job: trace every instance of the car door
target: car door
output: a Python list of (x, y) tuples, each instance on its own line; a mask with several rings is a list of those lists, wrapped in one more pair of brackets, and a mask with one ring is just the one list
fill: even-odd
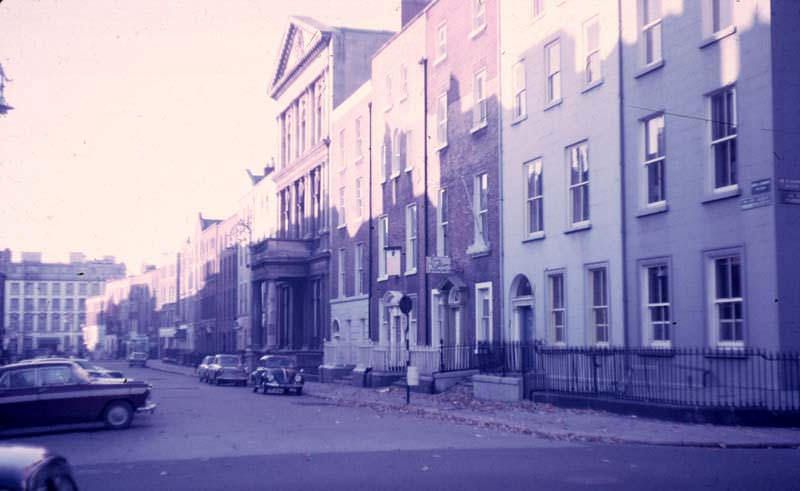
[(38, 394), (36, 371), (34, 367), (11, 369), (4, 371), (0, 378), (0, 428), (7, 427), (11, 428), (36, 425), (40, 423), (42, 414)]
[(78, 378), (72, 366), (68, 364), (62, 365), (39, 366), (39, 397), (44, 418), (48, 421), (54, 423), (70, 423), (84, 421), (93, 417), (89, 415), (90, 411), (87, 406), (90, 400), (91, 385)]

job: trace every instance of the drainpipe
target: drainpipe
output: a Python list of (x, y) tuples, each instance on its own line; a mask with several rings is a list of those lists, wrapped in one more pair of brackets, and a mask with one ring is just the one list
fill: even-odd
[(619, 116), (620, 172), (621, 240), (622, 304), (623, 339), (625, 348), (630, 346), (628, 318), (628, 298), (627, 257), (626, 197), (625, 146), (624, 101), (624, 69), (622, 19), (622, 0), (617, 0), (618, 30), (617, 46), (618, 52), (618, 82)]
[[(502, 48), (495, 51), (498, 57), (498, 115), (497, 119), (498, 131), (498, 190), (500, 190), (498, 203), (499, 223), (499, 236), (498, 240), (499, 254), (499, 298), (501, 306), (501, 313), (499, 338), (502, 342), (504, 331), (511, 333), (510, 318), (505, 303), (506, 294), (504, 278), (504, 230), (503, 209), (504, 205), (503, 180), (503, 119), (502, 96)], [(496, 44), (499, 48), (502, 42), (501, 35), (501, 18), (500, 11), (502, 2), (498, 2), (496, 15), (497, 21), (497, 39)], [(503, 330), (502, 327), (507, 325), (507, 330)]]
[[(426, 344), (433, 345), (433, 341), (431, 338), (430, 311), (431, 307), (429, 304), (430, 295), (429, 282), (429, 277), (427, 265), (427, 259), (429, 255), (429, 204), (431, 199), (428, 192), (429, 185), (428, 170), (429, 165), (428, 158), (428, 124), (427, 117), (428, 87), (428, 58), (422, 57), (419, 62), (423, 69), (423, 135), (422, 133), (423, 143), (424, 189), (424, 225), (425, 235), (424, 246), (425, 268), (424, 275), (425, 315), (425, 334)], [(421, 303), (419, 299), (417, 303)]]
[(369, 205), (368, 230), (368, 257), (370, 257), (368, 264), (368, 290), (369, 294), (368, 307), (368, 322), (370, 327), (368, 331), (368, 337), (371, 342), (373, 338), (374, 327), (372, 327), (373, 311), (372, 297), (373, 287), (373, 273), (372, 250), (374, 226), (373, 207), (373, 187), (372, 144), (373, 135), (372, 124), (372, 102), (368, 102), (368, 162), (369, 166), (368, 177), (368, 201)]

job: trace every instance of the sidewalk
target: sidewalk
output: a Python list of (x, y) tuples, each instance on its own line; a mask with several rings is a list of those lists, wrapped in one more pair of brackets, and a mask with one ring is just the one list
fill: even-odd
[[(403, 414), (484, 428), (532, 435), (547, 439), (592, 442), (730, 448), (800, 447), (800, 428), (768, 428), (706, 425), (673, 422), (587, 410), (568, 409), (525, 401), (510, 403), (477, 400), (472, 398), (471, 386), (459, 385), (442, 394), (411, 393), (411, 405), (405, 405), (405, 390), (397, 387), (377, 388), (363, 388), (345, 385), (306, 382), (304, 392), (310, 396), (328, 400), (342, 406), (371, 408), (377, 411)], [(194, 368), (167, 364), (154, 360), (148, 362), (148, 367), (173, 373), (194, 376)]]

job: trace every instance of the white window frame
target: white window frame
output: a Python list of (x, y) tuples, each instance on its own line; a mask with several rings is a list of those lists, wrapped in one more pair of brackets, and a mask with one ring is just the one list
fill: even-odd
[[(560, 346), (565, 346), (567, 343), (567, 304), (566, 295), (567, 291), (566, 286), (566, 273), (562, 270), (547, 271), (546, 275), (548, 316), (547, 317), (548, 337), (553, 345)], [(560, 278), (560, 291), (558, 297), (555, 293), (555, 279)], [(556, 321), (557, 316), (560, 312), (562, 323), (559, 325)], [(560, 298), (560, 305), (555, 301)], [(559, 337), (559, 328), (561, 332)]]
[(437, 256), (447, 256), (447, 245), (449, 219), (448, 215), (449, 211), (447, 208), (447, 188), (443, 188), (438, 191), (437, 213), (436, 246)]
[[(492, 281), (487, 282), (479, 282), (474, 284), (475, 302), (475, 338), (476, 342), (487, 342), (491, 343), (494, 339), (493, 324), (493, 304)], [(482, 292), (488, 292), (488, 312), (484, 311), (482, 303)], [(485, 333), (482, 322), (485, 318), (487, 321)]]
[(337, 290), (338, 298), (345, 298), (346, 296), (345, 288), (346, 276), (345, 264), (346, 262), (345, 253), (345, 248), (339, 248), (338, 253), (338, 260), (337, 265), (338, 269), (337, 282)]
[(405, 238), (406, 248), (405, 261), (405, 274), (409, 275), (417, 272), (418, 254), (418, 212), (417, 203), (411, 203), (406, 206), (405, 211)]
[(354, 286), (355, 284), (354, 293), (357, 296), (365, 294), (364, 267), (364, 243), (359, 243), (355, 245), (354, 256)]
[[(654, 66), (663, 62), (662, 21), (663, 11), (662, 0), (639, 0), (640, 49), (640, 64), (645, 68)], [(648, 56), (652, 53), (652, 59), (648, 60)]]
[(400, 68), (400, 77), (401, 81), (400, 94), (400, 102), (404, 101), (408, 96), (408, 69), (406, 64), (402, 64)]
[(545, 0), (530, 0), (530, 15), (531, 19), (537, 19), (544, 15), (545, 9)]
[(439, 149), (446, 147), (448, 144), (448, 95), (446, 90), (439, 97), (437, 103), (437, 141)]
[(357, 177), (355, 181), (355, 196), (357, 217), (362, 219), (363, 215), (363, 200), (362, 193), (363, 177)]
[[(488, 191), (489, 193), (488, 172), (484, 172), (474, 177), (473, 194), (474, 231), (474, 244), (479, 247), (489, 248), (489, 242)], [(481, 198), (484, 188), (484, 180), (486, 184), (485, 189), (486, 198), (485, 208), (481, 204)]]
[[(611, 331), (609, 289), (608, 269), (607, 265), (592, 265), (587, 268), (587, 290), (588, 296), (587, 301), (589, 320), (587, 324), (590, 330), (589, 335), (591, 343), (596, 346), (609, 346), (611, 343)], [(602, 282), (599, 299), (594, 285), (598, 274)], [(598, 314), (604, 313), (604, 318), (605, 322), (598, 322)]]
[[(739, 153), (737, 137), (738, 133), (738, 115), (736, 90), (734, 86), (728, 86), (708, 94), (709, 127), (710, 149), (710, 187), (714, 193), (724, 193), (738, 190), (739, 172), (738, 158)], [(723, 96), (725, 121), (719, 122), (732, 128), (727, 129), (725, 134), (716, 138), (714, 134), (716, 125), (714, 105), (715, 98)], [(716, 147), (721, 145), (728, 146), (726, 169), (728, 174), (728, 180), (718, 186), (718, 171), (716, 151)], [(730, 149), (733, 145), (736, 160), (730, 161)], [(731, 96), (732, 100), (730, 108), (727, 102), (727, 95)]]
[(345, 144), (346, 132), (344, 128), (339, 129), (339, 155), (341, 169), (346, 167), (346, 158), (345, 160), (346, 153)]
[(473, 125), (472, 132), (487, 126), (488, 122), (488, 114), (487, 83), (487, 71), (484, 67), (474, 73), (473, 82)]
[(385, 78), (385, 95), (386, 99), (385, 104), (385, 110), (388, 111), (392, 108), (393, 103), (392, 90), (392, 84), (391, 75), (387, 74)]
[(512, 123), (524, 119), (527, 115), (527, 97), (526, 70), (525, 61), (524, 59), (517, 62), (512, 69), (513, 98), (512, 111)]
[[(710, 35), (720, 33), (732, 28), (735, 26), (735, 15), (734, 11), (736, 2), (733, 0), (707, 0), (708, 12), (707, 26)], [(723, 13), (727, 7), (729, 19), (727, 23), (724, 23)]]
[(342, 228), (346, 226), (346, 186), (340, 186), (339, 190), (338, 211), (338, 228)]
[[(642, 205), (646, 208), (662, 208), (666, 206), (666, 136), (665, 117), (664, 113), (656, 113), (641, 120), (642, 143), (641, 147), (642, 177)], [(651, 194), (651, 172), (654, 168), (659, 180), (658, 191), (654, 200)], [(652, 134), (652, 130), (657, 130), (660, 121), (661, 136)]]
[[(744, 258), (740, 249), (729, 250), (715, 251), (706, 254), (706, 263), (708, 283), (708, 310), (710, 343), (712, 347), (729, 348), (744, 348), (746, 336), (745, 287)], [(739, 289), (739, 296), (734, 296), (732, 284), (728, 285), (730, 296), (726, 297), (718, 297), (717, 285), (719, 280), (717, 276), (717, 261), (738, 259)], [(733, 328), (734, 339), (726, 340), (722, 339), (722, 321), (720, 317), (720, 309), (725, 305), (739, 305), (739, 315), (738, 320), (740, 324), (738, 340), (736, 338), (735, 325)], [(737, 319), (734, 312), (733, 322), (735, 323)]]
[[(566, 148), (568, 183), (568, 222), (571, 228), (576, 228), (586, 226), (590, 223), (591, 209), (589, 200), (590, 192), (590, 169), (588, 140), (584, 140)], [(586, 177), (584, 181), (583, 176), (579, 176), (579, 180), (575, 180), (572, 170), (573, 156), (580, 155), (581, 147), (585, 147)], [(572, 197), (576, 193), (581, 193), (580, 199), (581, 205), (586, 204), (585, 216), (583, 210), (577, 221), (574, 208), (575, 198)]]
[(356, 162), (362, 161), (363, 157), (363, 150), (362, 127), (362, 117), (356, 117), (354, 129), (355, 135), (355, 144)]
[(392, 134), (392, 144), (391, 167), (391, 178), (393, 179), (399, 177), (401, 172), (401, 153), (402, 131), (398, 129), (395, 129)]
[(486, 26), (486, 0), (472, 0), (472, 36), (483, 30)]
[[(601, 27), (598, 15), (587, 20), (583, 25), (584, 69), (584, 84), (587, 89), (602, 83), (603, 79), (603, 67), (601, 49)], [(596, 46), (590, 46), (590, 31), (593, 26), (596, 26), (597, 32)], [(596, 65), (596, 72), (591, 68)]]
[(388, 246), (388, 228), (389, 224), (387, 215), (378, 216), (378, 238), (377, 242), (378, 248), (378, 281), (386, 280), (388, 278), (387, 263), (387, 253), (385, 248)]
[[(557, 104), (562, 101), (561, 70), (561, 43), (558, 37), (544, 46), (545, 54), (545, 100), (546, 108)], [(557, 51), (557, 58), (553, 52), (555, 48)]]
[(381, 184), (382, 183), (386, 182), (387, 178), (387, 166), (389, 162), (387, 161), (388, 149), (386, 144), (382, 142), (381, 146), (380, 165), (379, 174)]
[[(532, 238), (544, 236), (543, 189), (543, 163), (541, 157), (525, 163), (523, 167), (524, 176), (525, 206), (525, 234), (526, 238)], [(538, 189), (531, 190), (531, 174), (538, 174), (536, 181), (538, 184)], [(539, 217), (538, 222), (538, 227), (534, 228), (531, 227), (531, 220), (534, 214)]]
[(436, 45), (437, 57), (433, 64), (437, 65), (446, 59), (448, 54), (447, 45), (447, 22), (442, 22), (437, 28), (437, 37), (436, 39), (437, 43)]
[[(647, 261), (641, 265), (641, 294), (643, 337), (645, 345), (661, 348), (671, 348), (674, 337), (674, 332), (672, 328), (672, 288), (671, 269), (668, 262), (664, 259)], [(651, 287), (650, 276), (654, 269), (657, 274), (666, 276), (666, 285), (659, 286), (661, 295), (654, 299)], [(662, 333), (660, 340), (656, 334), (656, 330), (660, 325)], [(657, 310), (661, 312), (660, 319), (656, 320), (654, 315)]]

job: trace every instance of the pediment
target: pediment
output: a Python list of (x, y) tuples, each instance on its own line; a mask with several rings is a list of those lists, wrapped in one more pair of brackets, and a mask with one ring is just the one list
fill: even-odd
[(332, 29), (311, 19), (292, 17), (282, 39), (271, 87), (271, 91), (282, 85), (314, 52), (321, 43), (327, 41)]

